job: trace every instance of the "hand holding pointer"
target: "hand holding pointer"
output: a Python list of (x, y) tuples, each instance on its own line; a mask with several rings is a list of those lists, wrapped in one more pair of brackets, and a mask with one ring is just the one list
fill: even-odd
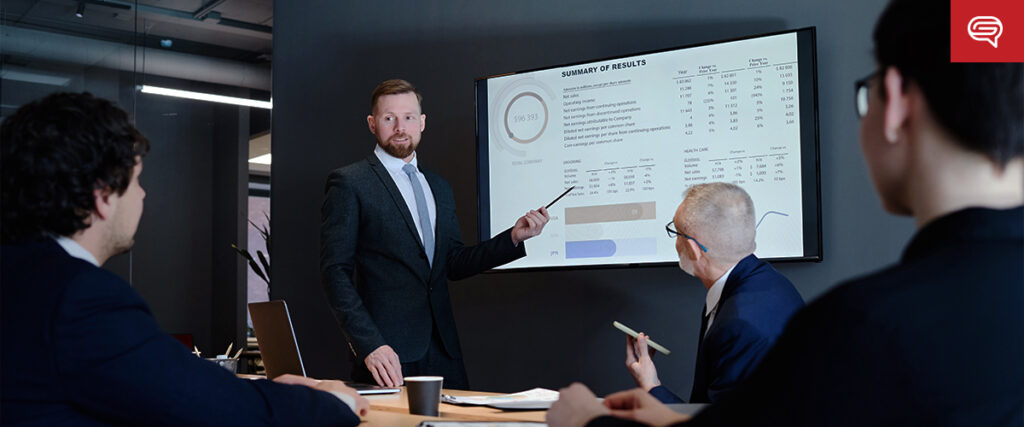
[(513, 227), (512, 234), (513, 243), (516, 245), (523, 241), (540, 234), (544, 226), (550, 219), (550, 217), (547, 209), (576, 187), (572, 186), (547, 205), (536, 210), (532, 210), (528, 212), (524, 216), (519, 218)]
[(512, 230), (511, 234), (513, 242), (516, 245), (523, 241), (540, 234), (546, 224), (550, 219), (547, 209), (543, 207), (536, 210), (531, 210), (517, 220)]

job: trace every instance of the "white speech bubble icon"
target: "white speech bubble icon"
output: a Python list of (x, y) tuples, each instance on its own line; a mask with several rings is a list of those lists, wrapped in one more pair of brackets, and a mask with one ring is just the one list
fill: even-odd
[(1003, 26), (1001, 22), (997, 17), (991, 16), (976, 16), (970, 20), (967, 29), (969, 36), (973, 39), (979, 41), (988, 41), (993, 47), (998, 48), (998, 39), (1001, 35), (1003, 30)]

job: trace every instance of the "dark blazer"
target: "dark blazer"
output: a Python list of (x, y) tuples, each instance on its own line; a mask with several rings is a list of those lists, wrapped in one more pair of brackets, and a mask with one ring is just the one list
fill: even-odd
[[(797, 313), (756, 372), (745, 384), (698, 414), (688, 425), (759, 426), (1024, 426), (1024, 207), (1002, 210), (971, 208), (948, 214), (924, 226), (914, 237), (896, 266), (841, 284)], [(608, 417), (591, 425), (630, 425)]]
[[(693, 386), (690, 398), (690, 403), (707, 403), (716, 401), (720, 396), (744, 381), (754, 370), (771, 347), (792, 315), (803, 306), (803, 300), (790, 281), (771, 266), (751, 254), (738, 262), (726, 280), (718, 305), (717, 313), (698, 350)], [(667, 388), (659, 386), (651, 390), (651, 394), (666, 403), (681, 403), (682, 399), (670, 392)]]
[(360, 421), (345, 404), (331, 394), (301, 386), (290, 386), (263, 380), (240, 380), (223, 368), (192, 355), (182, 344), (161, 331), (146, 304), (128, 284), (108, 271), (68, 255), (55, 241), (0, 247), (0, 293), (2, 297), (2, 410), (2, 424), (55, 425), (267, 425), (357, 425)]
[(391, 345), (403, 363), (419, 360), (426, 354), (435, 323), (447, 353), (454, 358), (462, 357), (448, 290), (448, 280), (458, 280), (525, 256), (524, 244), (513, 246), (510, 229), (474, 246), (464, 246), (456, 216), (453, 192), (444, 179), (420, 166), (433, 194), (437, 208), (433, 268), (429, 264), (411, 213), (389, 173), (374, 154), (366, 159), (333, 171), (328, 176), (322, 210), (321, 245), (321, 278), (331, 307), (342, 328), (359, 364), (366, 355), (381, 345)]

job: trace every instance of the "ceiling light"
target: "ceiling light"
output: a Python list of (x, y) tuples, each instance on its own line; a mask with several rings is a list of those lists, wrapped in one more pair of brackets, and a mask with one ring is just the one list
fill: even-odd
[(85, 3), (83, 2), (79, 2), (76, 10), (75, 15), (78, 18), (83, 18), (84, 16), (85, 7)]
[(250, 163), (266, 165), (271, 165), (271, 154), (267, 153), (250, 159), (247, 161)]
[(267, 109), (272, 109), (272, 101), (262, 101), (249, 99), (196, 92), (173, 89), (146, 85), (141, 85), (141, 92), (150, 94), (154, 94), (182, 98), (222, 103), (244, 106)]
[(71, 78), (61, 74), (27, 69), (17, 66), (5, 65), (3, 69), (0, 69), (0, 79), (48, 85), (65, 87), (70, 84)]

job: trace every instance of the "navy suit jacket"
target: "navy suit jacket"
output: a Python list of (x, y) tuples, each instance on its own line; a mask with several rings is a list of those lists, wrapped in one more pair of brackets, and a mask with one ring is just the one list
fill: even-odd
[(328, 301), (347, 338), (359, 367), (363, 358), (379, 346), (391, 345), (403, 363), (419, 360), (426, 354), (435, 324), (447, 353), (454, 358), (462, 358), (448, 290), (448, 280), (458, 280), (525, 256), (525, 244), (513, 246), (510, 229), (474, 246), (464, 246), (456, 215), (453, 191), (444, 179), (420, 166), (434, 196), (436, 208), (435, 245), (433, 267), (429, 264), (411, 212), (389, 173), (374, 154), (366, 159), (331, 172), (326, 183), (326, 197), (322, 207), (321, 248), (321, 277)]
[(160, 330), (148, 307), (130, 285), (108, 271), (68, 255), (56, 242), (48, 239), (36, 243), (0, 247), (0, 293), (2, 297), (2, 419), (2, 424), (55, 425), (271, 425), (357, 425), (360, 421), (346, 405), (331, 394), (306, 387), (239, 379), (223, 368), (190, 353), (182, 344)]
[[(754, 370), (771, 347), (792, 315), (803, 306), (803, 300), (790, 281), (771, 266), (751, 254), (738, 262), (728, 277), (719, 300), (716, 315), (698, 350), (693, 386), (690, 399), (690, 403), (707, 403), (716, 401), (719, 397), (744, 381)], [(651, 394), (666, 403), (681, 403), (681, 399), (664, 387), (660, 386), (651, 390)]]
[[(969, 208), (935, 219), (917, 232), (897, 265), (840, 285), (796, 314), (779, 340), (747, 382), (700, 413), (687, 425), (706, 426), (1024, 426), (1024, 207), (1004, 210)], [(588, 426), (633, 424), (606, 416)]]

